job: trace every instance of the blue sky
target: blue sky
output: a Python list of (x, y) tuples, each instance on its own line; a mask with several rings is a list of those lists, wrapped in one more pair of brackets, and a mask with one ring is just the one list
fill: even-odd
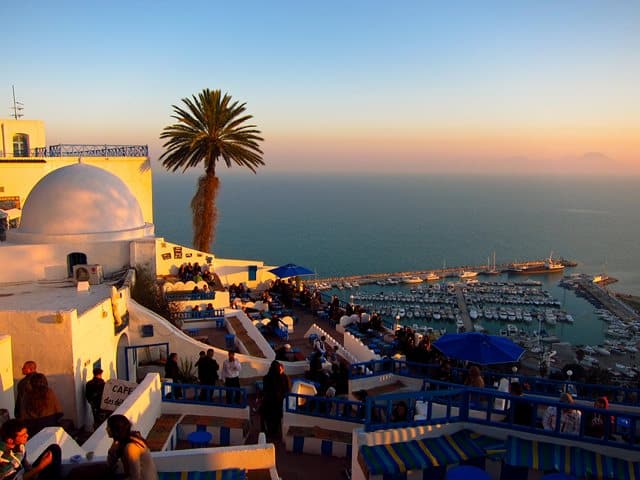
[(46, 120), (49, 143), (148, 143), (155, 157), (161, 152), (159, 133), (170, 121), (171, 105), (205, 88), (219, 88), (245, 103), (266, 140), (264, 147), (267, 170), (380, 171), (396, 170), (461, 172), (520, 171), (525, 173), (540, 168), (571, 172), (588, 158), (593, 172), (615, 168), (640, 172), (640, 2), (432, 2), (331, 1), (319, 2), (171, 2), (24, 2), (3, 2), (0, 9), (7, 52), (0, 77), (0, 91), (9, 105), (12, 84), (25, 107), (25, 117)]

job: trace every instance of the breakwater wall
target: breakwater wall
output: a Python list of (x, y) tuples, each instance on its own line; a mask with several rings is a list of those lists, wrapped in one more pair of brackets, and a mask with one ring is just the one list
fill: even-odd
[[(442, 278), (445, 277), (455, 277), (464, 271), (470, 271), (480, 273), (489, 269), (488, 265), (485, 264), (481, 265), (471, 265), (455, 266), (443, 268), (436, 268), (411, 271), (403, 271), (388, 273), (375, 273), (308, 279), (302, 281), (307, 284), (322, 283), (358, 282), (360, 285), (375, 283), (380, 280), (385, 280), (389, 278), (398, 278), (412, 276), (419, 277), (424, 280), (428, 274), (434, 273)], [(542, 266), (548, 259), (530, 260), (519, 262), (504, 263), (495, 265), (495, 271), (504, 272), (514, 268), (525, 268)], [(577, 266), (576, 262), (562, 259), (558, 262), (568, 267)]]

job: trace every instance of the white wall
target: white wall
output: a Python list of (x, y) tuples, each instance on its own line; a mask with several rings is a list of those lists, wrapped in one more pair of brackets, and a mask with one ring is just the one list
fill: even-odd
[[(201, 267), (208, 266), (213, 271), (212, 265), (215, 258), (213, 254), (199, 251), (185, 246), (169, 242), (162, 238), (156, 238), (156, 267), (157, 275), (161, 276), (168, 275), (177, 275), (180, 266), (185, 263), (189, 263), (193, 264), (197, 262)], [(175, 258), (177, 248), (180, 252), (181, 258)], [(163, 260), (163, 255), (169, 257)], [(208, 258), (212, 261), (207, 262)]]
[[(130, 317), (130, 324), (129, 333), (131, 345), (141, 345), (168, 342), (170, 351), (178, 354), (179, 358), (197, 359), (200, 351), (211, 348), (211, 346), (197, 341), (180, 330), (160, 316), (140, 305), (131, 299), (128, 306)], [(247, 356), (242, 354), (236, 354), (236, 358), (242, 363), (241, 377), (247, 377), (262, 376), (266, 374), (271, 361)], [(214, 357), (220, 366), (228, 356), (226, 350), (219, 348), (215, 348)], [(141, 337), (141, 327), (147, 324), (154, 325), (154, 337)]]
[[(101, 367), (104, 371), (103, 379), (117, 378), (117, 345), (121, 334), (114, 335), (114, 320), (111, 299), (105, 299), (102, 303), (83, 313), (81, 317), (69, 316), (72, 323), (72, 348), (71, 357), (74, 361), (73, 368), (73, 375), (75, 386), (75, 415), (73, 416), (65, 409), (65, 416), (75, 419), (77, 425), (91, 426), (91, 418), (89, 412), (89, 407), (84, 396), (84, 387), (87, 381), (91, 379), (93, 365), (97, 360), (101, 359)], [(118, 296), (115, 307), (124, 314), (123, 303)]]
[(14, 388), (14, 380), (12, 354), (12, 346), (11, 337), (8, 335), (0, 335), (0, 408), (7, 409), (12, 417), (15, 403)]
[[(162, 403), (161, 398), (161, 387), (160, 376), (157, 374), (148, 374), (136, 388), (113, 413), (123, 415), (131, 421), (135, 428), (134, 429), (140, 431), (145, 438), (148, 435), (156, 420), (161, 414)], [(106, 422), (103, 422), (83, 445), (84, 451), (93, 451), (96, 456), (106, 456), (108, 449), (112, 442), (108, 436), (106, 430)]]
[(88, 243), (67, 244), (63, 243), (59, 244), (22, 245), (4, 244), (0, 247), (0, 282), (12, 282), (42, 280), (60, 280), (68, 278), (67, 265), (67, 254), (74, 252), (86, 253), (88, 264), (102, 264), (105, 275), (129, 266), (129, 240), (125, 241)]
[[(65, 418), (73, 420), (76, 426), (83, 426), (89, 422), (88, 407), (84, 398), (84, 385), (92, 376), (92, 365), (96, 360), (101, 359), (105, 379), (116, 377), (116, 353), (119, 336), (114, 335), (114, 322), (111, 298), (96, 298), (97, 303), (94, 307), (88, 308), (79, 318), (76, 310), (58, 311), (0, 311), (0, 323), (3, 332), (11, 337), (11, 351), (13, 378), (22, 379), (21, 368), (25, 361), (32, 360), (36, 362), (39, 371), (47, 376), (48, 382), (60, 401)], [(125, 305), (127, 294), (123, 290), (123, 298), (116, 301), (116, 306)], [(3, 342), (1, 352), (4, 356), (7, 346)], [(3, 361), (0, 371), (5, 370), (7, 364)]]

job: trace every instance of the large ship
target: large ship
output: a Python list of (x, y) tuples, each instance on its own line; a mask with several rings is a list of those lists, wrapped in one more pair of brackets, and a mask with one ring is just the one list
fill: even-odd
[(508, 273), (514, 275), (524, 275), (537, 274), (556, 273), (564, 271), (565, 266), (564, 264), (553, 260), (551, 256), (540, 265), (524, 266), (514, 266), (508, 270)]

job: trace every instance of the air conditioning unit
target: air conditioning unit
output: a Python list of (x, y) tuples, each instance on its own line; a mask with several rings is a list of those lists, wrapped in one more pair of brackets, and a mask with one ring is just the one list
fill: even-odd
[(73, 266), (73, 279), (76, 284), (81, 281), (87, 281), (93, 285), (101, 284), (104, 278), (103, 273), (102, 265), (96, 264), (89, 265), (87, 264), (79, 264)]

